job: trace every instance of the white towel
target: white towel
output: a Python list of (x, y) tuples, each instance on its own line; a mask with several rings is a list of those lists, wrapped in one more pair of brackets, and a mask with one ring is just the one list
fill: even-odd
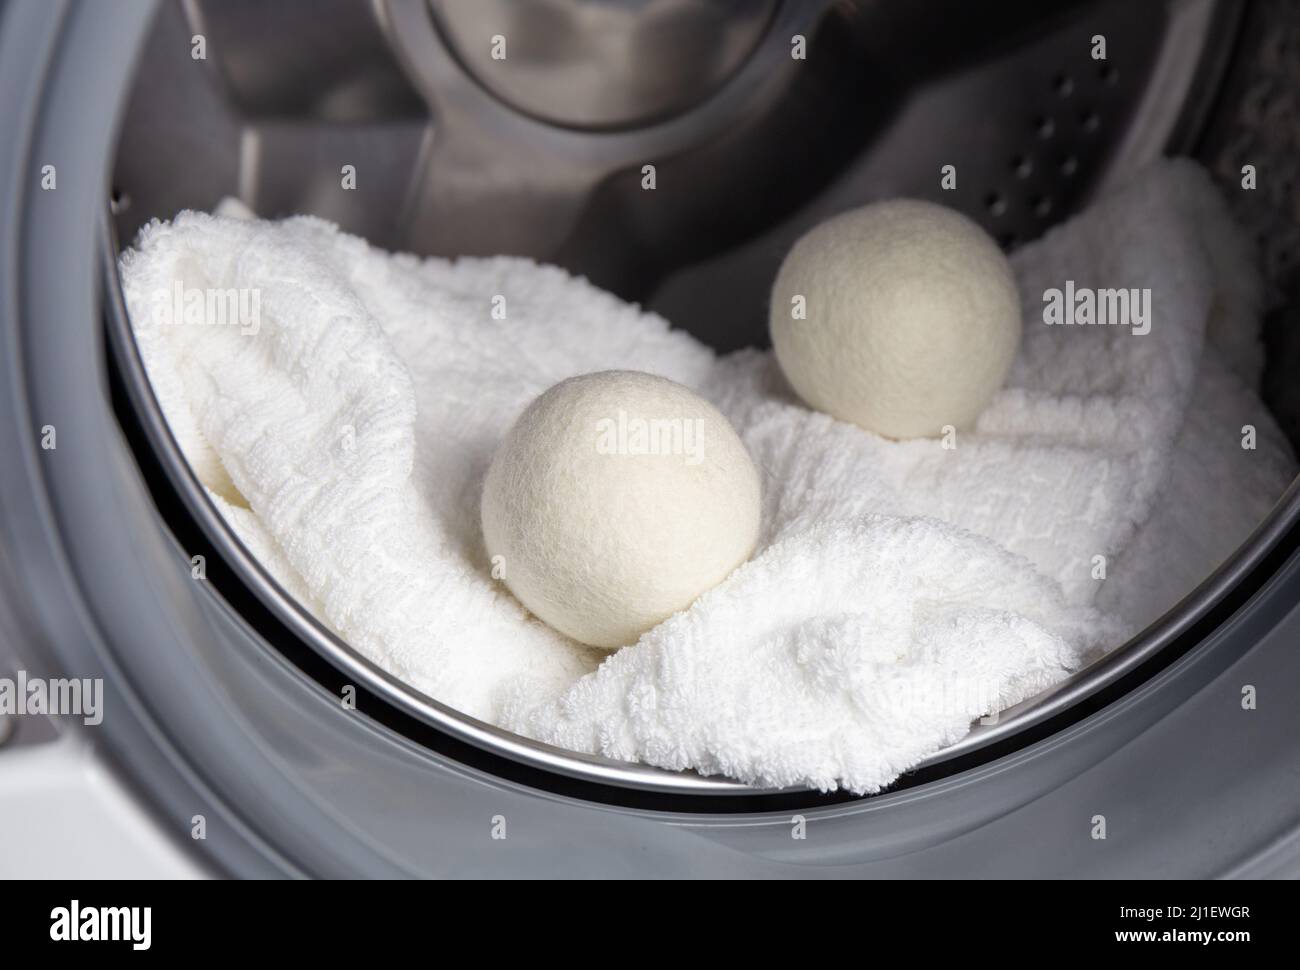
[[(769, 354), (747, 351), (719, 359), (689, 336), (558, 269), (515, 258), (443, 260), (386, 254), (310, 216), (273, 223), (192, 212), (146, 227), (120, 264), (126, 297), (150, 379), (182, 448), (237, 532), (288, 590), (363, 654), (422, 692), (481, 719), (575, 750), (738, 778), (756, 785), (878, 790), (920, 759), (965, 735), (973, 718), (1007, 707), (1061, 679), (1169, 607), (1248, 534), (1295, 472), (1290, 450), (1258, 399), (1260, 279), (1206, 175), (1189, 162), (1167, 162), (1013, 257), (1024, 301), (1025, 340), (1007, 387), (953, 449), (938, 441), (891, 442), (803, 407), (788, 392)], [(607, 660), (536, 621), (492, 578), (479, 531), (479, 487), (496, 445), (527, 402), (563, 377), (610, 368), (646, 369), (697, 388), (728, 413), (765, 474), (764, 537), (751, 561), (695, 603)], [(1077, 287), (1150, 287), (1151, 331), (1139, 337), (1127, 326), (1045, 326), (1043, 292), (1072, 279)], [(153, 310), (179, 292), (256, 292), (258, 317), (226, 324), (160, 323)], [(1257, 427), (1257, 448), (1241, 448), (1243, 424)]]

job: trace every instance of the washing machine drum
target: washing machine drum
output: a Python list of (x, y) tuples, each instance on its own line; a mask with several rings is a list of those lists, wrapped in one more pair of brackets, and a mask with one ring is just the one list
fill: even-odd
[[(360, 656), (293, 602), (235, 538), (184, 461), (149, 389), (124, 310), (116, 257), (144, 223), (239, 196), (264, 217), (313, 212), (388, 249), (443, 256), (512, 253), (555, 264), (663, 315), (718, 352), (766, 344), (766, 300), (778, 264), (802, 229), (824, 215), (892, 194), (934, 199), (966, 212), (1009, 250), (1033, 240), (1160, 154), (1194, 155), (1225, 186), (1256, 172), (1259, 189), (1226, 193), (1236, 219), (1256, 237), (1270, 289), (1263, 396), (1287, 435), (1300, 435), (1292, 314), (1300, 207), (1292, 147), (1300, 85), (1300, 13), (1280, 0), (875, 3), (753, 0), (609, 2), (400, 0), (198, 0), (156, 4), (12, 3), (0, 10), (0, 116), (11, 123), (0, 152), (0, 281), (4, 613), (10, 640), (56, 669), (105, 678), (111, 710), (94, 737), (113, 766), (180, 835), (202, 814), (209, 837), (193, 844), (207, 864), (226, 873), (658, 875), (814, 873), (821, 865), (860, 875), (1196, 874), (1299, 872), (1300, 778), (1300, 665), (1293, 662), (1300, 569), (1294, 559), (1300, 501), (1293, 486), (1241, 547), (1183, 601), (1119, 650), (967, 735), (872, 797), (754, 789), (734, 781), (571, 754), (473, 720), (401, 683)], [(647, 158), (660, 184), (691, 185), (690, 193), (641, 192)], [(338, 192), (340, 158), (364, 172), (356, 192)], [(955, 162), (960, 176), (944, 191), (938, 173)]]

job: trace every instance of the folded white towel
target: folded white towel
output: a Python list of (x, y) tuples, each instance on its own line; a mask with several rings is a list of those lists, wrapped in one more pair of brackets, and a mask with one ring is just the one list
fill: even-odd
[[(186, 454), (237, 532), (289, 591), (361, 652), (416, 688), (473, 716), (576, 750), (771, 784), (876, 791), (923, 757), (966, 734), (970, 721), (1046, 688), (1171, 605), (1249, 533), (1295, 472), (1289, 448), (1252, 390), (1259, 378), (1260, 279), (1206, 176), (1191, 163), (1169, 161), (1014, 257), (1027, 317), (1024, 344), (1007, 387), (954, 449), (938, 441), (891, 442), (804, 408), (790, 396), (768, 354), (747, 351), (721, 359), (665, 322), (556, 269), (516, 258), (428, 260), (384, 253), (310, 216), (273, 223), (188, 212), (145, 228), (120, 268), (142, 354), (163, 408)], [(606, 661), (531, 618), (491, 576), (477, 525), (480, 482), (497, 443), (525, 404), (555, 382), (578, 373), (615, 368), (650, 370), (698, 389), (729, 414), (765, 474), (764, 537), (753, 559), (695, 604)], [(1042, 293), (1070, 280), (1078, 287), (1151, 288), (1151, 332), (1138, 337), (1126, 326), (1045, 326)], [(259, 314), (241, 326), (159, 324), (151, 308), (179, 282), (185, 289), (257, 292)], [(1242, 424), (1257, 426), (1257, 449), (1241, 448)]]

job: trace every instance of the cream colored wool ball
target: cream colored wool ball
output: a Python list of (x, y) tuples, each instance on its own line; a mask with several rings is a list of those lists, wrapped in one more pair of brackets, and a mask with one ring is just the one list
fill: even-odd
[(482, 502), (482, 524), (487, 551), (509, 589), (536, 616), (579, 642), (608, 649), (633, 643), (639, 635), (687, 606), (744, 562), (756, 545), (760, 523), (760, 481), (751, 457), (725, 416), (705, 400), (676, 382), (639, 372), (610, 371), (569, 378), (546, 391), (521, 414), (494, 457), (485, 481)]
[[(831, 218), (801, 237), (787, 256), (775, 280), (770, 309), (770, 329), (777, 359), (791, 386), (810, 406), (885, 436), (898, 439), (941, 435), (944, 426), (969, 427), (1005, 381), (1017, 350), (1022, 328), (1019, 296), (1009, 261), (984, 231), (966, 216), (936, 204), (913, 200), (892, 200), (862, 207)], [(801, 304), (807, 318), (798, 319)]]

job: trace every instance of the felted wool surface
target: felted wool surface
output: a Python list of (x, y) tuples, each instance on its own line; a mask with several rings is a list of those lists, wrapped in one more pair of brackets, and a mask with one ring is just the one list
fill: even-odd
[(496, 452), (486, 478), (482, 501), (483, 537), (495, 574), (535, 616), (581, 643), (611, 649), (630, 644), (727, 577), (755, 549), (760, 523), (760, 485), (756, 467), (726, 418), (713, 405), (680, 384), (642, 372), (604, 371), (568, 379), (547, 390), (527, 407)]
[(901, 199), (874, 203), (835, 216), (814, 227), (796, 242), (780, 268), (772, 291), (769, 319), (774, 352), (783, 373), (800, 398), (818, 410), (891, 438), (938, 437), (945, 427), (967, 429), (1003, 385), (1018, 348), (1022, 326), (1019, 297), (1010, 262), (985, 231), (965, 215), (928, 201)]

